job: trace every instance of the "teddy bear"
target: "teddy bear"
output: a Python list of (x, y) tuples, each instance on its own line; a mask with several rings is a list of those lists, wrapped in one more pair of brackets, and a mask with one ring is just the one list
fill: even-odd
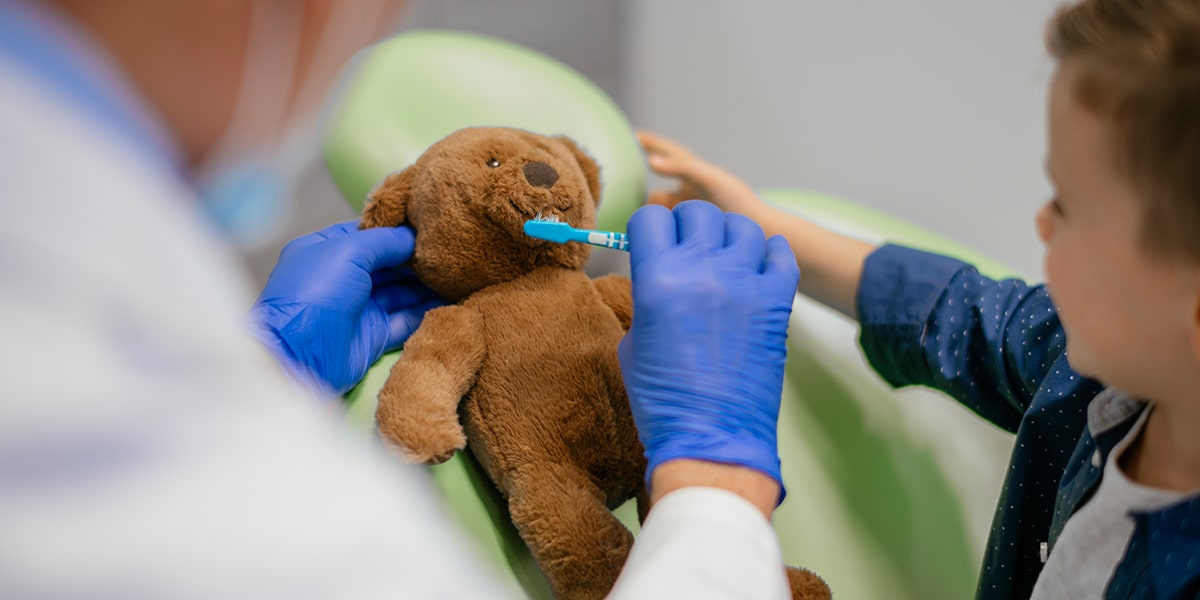
[[(628, 402), (617, 358), (617, 346), (633, 320), (629, 279), (615, 274), (592, 279), (582, 271), (591, 249), (585, 244), (557, 244), (524, 235), (524, 222), (539, 218), (566, 222), (578, 228), (593, 228), (601, 190), (599, 166), (567, 136), (550, 137), (518, 129), (481, 127), (458, 130), (434, 144), (410, 167), (386, 177), (369, 195), (360, 227), (412, 226), (417, 233), (411, 267), (421, 282), (453, 304), (431, 310), (407, 343), (380, 392), (376, 418), (380, 433), (410, 462), (439, 463), (467, 447), (501, 493), (512, 521), (559, 599), (601, 599), (611, 590), (634, 541), (631, 533), (611, 511), (636, 497), (640, 519), (650, 510), (643, 479), (646, 463)], [(807, 571), (788, 570), (794, 590), (824, 589), (824, 583)]]

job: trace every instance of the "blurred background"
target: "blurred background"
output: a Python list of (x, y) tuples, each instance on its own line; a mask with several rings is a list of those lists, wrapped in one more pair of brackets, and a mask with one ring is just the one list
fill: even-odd
[[(675, 138), (758, 187), (800, 187), (833, 193), (906, 219), (970, 245), (1032, 277), (1041, 277), (1041, 249), (1033, 230), (1033, 213), (1050, 195), (1043, 173), (1045, 97), (1053, 67), (1041, 43), (1042, 30), (1058, 3), (1052, 0), (1005, 2), (973, 0), (926, 0), (906, 3), (877, 0), (414, 0), (402, 28), (449, 28), (490, 34), (544, 52), (578, 69), (609, 93), (637, 125)], [(245, 251), (248, 263), (259, 281), (266, 277), (284, 243), (297, 235), (356, 216), (338, 194), (311, 144), (301, 143), (292, 149), (296, 192), (267, 236)]]

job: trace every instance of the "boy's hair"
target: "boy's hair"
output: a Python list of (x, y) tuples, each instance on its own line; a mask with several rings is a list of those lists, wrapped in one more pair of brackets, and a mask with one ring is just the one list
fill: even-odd
[(1200, 263), (1200, 0), (1085, 0), (1060, 10), (1050, 24), (1047, 37), (1049, 52), (1061, 63), (1070, 63), (1077, 76), (1073, 82), (1075, 96), (1082, 105), (1111, 123), (1117, 164), (1137, 189), (1143, 203), (1142, 243), (1145, 249), (1158, 256), (1185, 259)]

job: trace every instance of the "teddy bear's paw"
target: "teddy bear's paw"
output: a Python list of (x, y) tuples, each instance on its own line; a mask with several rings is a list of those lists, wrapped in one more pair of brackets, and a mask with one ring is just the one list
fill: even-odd
[(450, 459), (456, 451), (464, 449), (466, 445), (465, 436), (461, 430), (436, 432), (435, 431), (409, 432), (403, 436), (394, 435), (381, 426), (381, 431), (390, 442), (391, 450), (406, 462), (424, 464), (440, 464)]
[(407, 462), (421, 464), (440, 464), (450, 459), (456, 451), (464, 449), (466, 445), (465, 437), (460, 433), (457, 439), (441, 440), (434, 443), (401, 444), (393, 442), (392, 447), (394, 452)]
[[(376, 412), (376, 420), (380, 434), (396, 446), (398, 454), (408, 462), (437, 464), (446, 461), (458, 450), (466, 447), (466, 437), (457, 416), (456, 405), (457, 396), (432, 394), (430, 390), (422, 387), (393, 387), (393, 378), (389, 378), (379, 396), (379, 402)], [(398, 368), (405, 363), (397, 363)]]
[(396, 447), (402, 459), (407, 462), (431, 465), (435, 465), (443, 463), (449, 460), (459, 448), (442, 453), (432, 455), (424, 452), (416, 452), (400, 447)]

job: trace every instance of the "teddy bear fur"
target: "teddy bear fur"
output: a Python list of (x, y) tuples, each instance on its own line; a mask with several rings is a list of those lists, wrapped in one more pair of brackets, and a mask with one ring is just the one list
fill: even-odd
[[(507, 501), (510, 517), (559, 599), (601, 599), (610, 591), (633, 544), (632, 534), (610, 511), (636, 496), (643, 519), (649, 506), (643, 478), (646, 462), (635, 428), (618, 363), (616, 347), (633, 320), (629, 279), (612, 275), (591, 280), (582, 270), (591, 250), (585, 244), (556, 244), (524, 235), (524, 221), (540, 216), (592, 229), (601, 189), (599, 166), (570, 139), (505, 128), (470, 128), (457, 131), (434, 144), (411, 167), (388, 176), (369, 196), (361, 227), (413, 226), (417, 233), (411, 268), (424, 284), (455, 304), (431, 310), (408, 342), (379, 394), (377, 420), (380, 432), (410, 461), (432, 463), (444, 461), (467, 446)], [(828, 597), (823, 581), (806, 571), (788, 570), (797, 598)]]
[(431, 310), (409, 341), (381, 391), (377, 416), (380, 432), (416, 462), (441, 462), (467, 445), (507, 501), (511, 518), (559, 598), (601, 598), (610, 590), (632, 544), (632, 535), (610, 511), (636, 495), (645, 511), (643, 475), (646, 464), (628, 404), (615, 350), (633, 315), (628, 279), (616, 275), (592, 280), (582, 270), (591, 250), (584, 244), (553, 244), (523, 234), (525, 220), (556, 217), (577, 227), (593, 227), (600, 190), (599, 167), (568, 138), (552, 138), (514, 129), (473, 128), (458, 131), (432, 146), (411, 167), (390, 176), (371, 195), (362, 220), (364, 227), (411, 225), (418, 232), (412, 267), (421, 282), (456, 304)]

